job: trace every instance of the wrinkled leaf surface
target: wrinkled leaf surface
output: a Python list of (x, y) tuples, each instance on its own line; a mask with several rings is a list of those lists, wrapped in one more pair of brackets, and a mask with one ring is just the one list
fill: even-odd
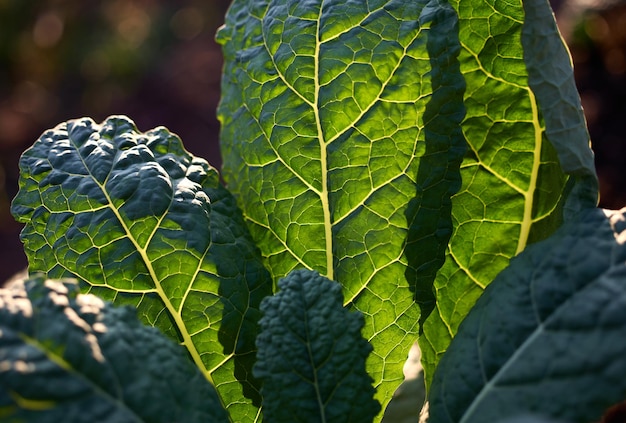
[(365, 362), (373, 347), (360, 335), (364, 320), (362, 315), (344, 308), (340, 285), (310, 270), (296, 270), (279, 282), (280, 291), (275, 295), (264, 300), (261, 305), (263, 316), (260, 322), (262, 331), (257, 339), (258, 361), (254, 368), (255, 375), (263, 382), (262, 388), (264, 417), (269, 421), (282, 422), (347, 422), (364, 423), (372, 420), (380, 410), (380, 404), (373, 399), (374, 391), (371, 377), (366, 373)]
[(622, 400), (626, 395), (624, 340), (626, 335), (626, 209), (616, 211), (589, 209), (560, 229), (549, 239), (531, 246), (511, 263), (485, 291), (463, 323), (436, 371), (430, 394), (430, 423), (497, 421), (509, 416), (538, 413), (548, 418), (576, 422), (598, 421), (606, 409)]
[(130, 422), (228, 422), (215, 390), (196, 367), (188, 360), (187, 351), (166, 338), (157, 329), (140, 324), (132, 307), (117, 308), (92, 295), (79, 294), (75, 281), (56, 281), (37, 276), (23, 283), (16, 283), (8, 288), (0, 289), (0, 421), (25, 421), (42, 423), (73, 422), (98, 422), (107, 423)]
[(111, 117), (99, 125), (88, 119), (68, 121), (45, 133), (20, 159), (20, 190), (12, 205), (13, 215), (26, 225), (22, 233), (30, 271), (42, 271), (52, 278), (76, 276), (86, 290), (115, 303), (136, 306), (141, 321), (157, 327), (187, 348), (192, 359), (215, 385), (231, 415), (239, 421), (255, 420), (260, 399), (256, 383), (251, 376), (259, 303), (271, 290), (271, 283), (230, 194), (219, 185), (217, 172), (204, 161), (187, 153), (178, 138), (161, 127), (142, 134), (127, 117)]

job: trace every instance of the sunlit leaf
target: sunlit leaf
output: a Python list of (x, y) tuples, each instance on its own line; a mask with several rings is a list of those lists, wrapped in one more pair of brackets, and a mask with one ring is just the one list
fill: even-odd
[[(441, 356), (445, 352), (459, 325), (488, 284), (507, 266), (510, 259), (525, 249), (531, 243), (549, 236), (567, 217), (563, 207), (575, 210), (594, 205), (597, 199), (597, 183), (584, 120), (580, 112), (580, 100), (570, 92), (573, 84), (570, 61), (557, 30), (549, 7), (540, 8), (526, 18), (522, 3), (471, 0), (451, 2), (459, 15), (459, 38), (463, 47), (459, 57), (462, 72), (467, 84), (465, 99), (467, 115), (461, 127), (469, 145), (469, 153), (463, 161), (461, 172), (463, 186), (451, 202), (454, 228), (445, 263), (438, 275), (434, 287), (436, 294), (436, 309), (426, 320), (420, 341), (427, 384), (432, 380), (432, 374)], [(572, 140), (558, 128), (559, 116), (566, 127), (571, 127), (578, 138)], [(564, 86), (564, 91), (546, 91), (545, 86)], [(524, 1), (531, 9), (544, 0)], [(537, 71), (549, 62), (550, 70)], [(575, 199), (565, 207), (567, 198)], [(524, 52), (522, 42), (529, 47)], [(545, 123), (542, 111), (547, 113)]]
[(68, 121), (45, 133), (20, 159), (20, 190), (13, 203), (12, 211), (17, 219), (26, 225), (21, 235), (29, 261), (29, 270), (45, 272), (51, 278), (71, 276), (79, 279), (83, 288), (115, 303), (136, 306), (141, 321), (157, 327), (187, 348), (192, 359), (215, 386), (230, 413), (241, 421), (256, 418), (260, 401), (257, 384), (250, 374), (255, 352), (254, 341), (257, 332), (258, 306), (262, 298), (271, 292), (271, 283), (231, 196), (220, 186), (217, 173), (206, 162), (187, 153), (178, 138), (162, 127), (140, 134), (131, 121), (123, 117), (111, 117), (99, 125), (88, 119)]
[(420, 308), (432, 308), (431, 280), (442, 261), (451, 230), (450, 197), (460, 186), (459, 167), (465, 144), (457, 124), (463, 119), (462, 95), (464, 86), (455, 58), (459, 50), (455, 12), (442, 1), (257, 1), (235, 0), (217, 37), (223, 45), (225, 60), (219, 116), (222, 123), (223, 176), (242, 209), (254, 240), (259, 246), (275, 282), (297, 268), (311, 269), (342, 284), (345, 303), (365, 314), (364, 335), (375, 347), (366, 364), (377, 389), (377, 398), (385, 407), (402, 378), (402, 367), (419, 328)]

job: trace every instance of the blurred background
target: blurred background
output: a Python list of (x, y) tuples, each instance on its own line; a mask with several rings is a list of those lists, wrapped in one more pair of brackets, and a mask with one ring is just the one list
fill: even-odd
[(10, 202), (17, 192), (19, 156), (46, 130), (66, 120), (86, 116), (100, 122), (112, 114), (125, 114), (132, 118), (142, 132), (163, 124), (181, 137), (189, 151), (206, 159), (217, 168), (220, 164), (218, 137), (219, 125), (214, 115), (220, 93), (219, 89), (222, 66), (221, 50), (214, 40), (216, 30), (222, 23), (230, 0), (165, 1), (161, 0), (0, 0), (0, 282), (27, 265), (19, 237), (20, 227), (10, 214)]
[[(17, 192), (19, 155), (47, 129), (69, 119), (88, 116), (99, 122), (112, 114), (125, 114), (133, 119), (141, 132), (163, 124), (181, 137), (189, 151), (208, 160), (213, 166), (220, 167), (218, 140), (219, 125), (215, 117), (222, 65), (220, 48), (214, 41), (215, 32), (222, 22), (230, 0), (188, 1), (141, 0), (0, 0), (0, 282), (27, 266), (19, 236), (20, 227), (9, 214), (10, 202)], [(626, 207), (626, 187), (623, 183), (626, 166), (626, 4), (621, 2), (600, 2), (593, 0), (555, 0), (553, 4), (562, 30), (572, 52), (578, 84), (591, 133), (601, 185), (601, 206), (611, 208)]]

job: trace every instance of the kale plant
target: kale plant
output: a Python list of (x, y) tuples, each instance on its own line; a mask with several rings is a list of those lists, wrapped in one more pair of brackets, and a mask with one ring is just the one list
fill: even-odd
[(412, 343), (420, 342), (431, 422), (589, 422), (626, 397), (626, 264), (626, 212), (597, 209), (598, 186), (585, 121), (573, 78), (571, 61), (547, 1), (457, 0), (234, 0), (217, 36), (225, 55), (220, 108), (223, 186), (215, 168), (185, 150), (179, 138), (162, 127), (141, 133), (129, 118), (115, 115), (98, 124), (87, 118), (68, 121), (44, 133), (20, 159), (20, 190), (12, 205), (13, 215), (25, 225), (22, 235), (31, 275), (25, 283), (0, 291), (0, 416), (7, 421), (354, 422), (379, 421), (402, 378), (402, 367)]

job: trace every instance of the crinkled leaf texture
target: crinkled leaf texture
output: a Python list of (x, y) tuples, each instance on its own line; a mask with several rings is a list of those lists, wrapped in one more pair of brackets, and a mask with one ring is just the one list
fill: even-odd
[(569, 214), (597, 204), (598, 184), (584, 118), (574, 83), (571, 61), (554, 22), (554, 17), (546, 0), (525, 0), (521, 2), (486, 0), (450, 0), (459, 15), (459, 36), (462, 46), (459, 59), (467, 87), (465, 96), (466, 118), (461, 125), (470, 149), (461, 166), (462, 187), (452, 201), (453, 230), (445, 262), (435, 280), (436, 308), (426, 321), (420, 342), (427, 385), (431, 383), (433, 372), (461, 323), (485, 288), (508, 264), (509, 260), (533, 242), (546, 238), (559, 227)]
[(217, 172), (204, 160), (193, 156), (184, 150), (180, 139), (161, 127), (141, 134), (127, 117), (114, 116), (97, 125), (90, 119), (72, 120), (44, 133), (20, 159), (20, 190), (12, 205), (13, 216), (25, 224), (22, 236), (31, 271), (45, 272), (50, 278), (77, 277), (84, 289), (116, 303), (134, 305), (142, 322), (155, 326), (187, 348), (192, 359), (216, 387), (221, 399), (236, 421), (252, 421), (258, 417), (259, 388), (252, 376), (260, 300), (271, 292), (271, 281), (232, 197), (219, 183)]
[(531, 246), (514, 260), (485, 291), (463, 323), (436, 371), (430, 394), (430, 422), (487, 422), (521, 414), (539, 413), (549, 418), (574, 422), (597, 421), (608, 407), (626, 398), (626, 356), (623, 349), (626, 336), (626, 210), (608, 211), (593, 208), (582, 212), (578, 218), (566, 224), (547, 240)]
[(79, 294), (76, 281), (47, 280), (42, 276), (35, 276), (28, 280), (0, 290), (0, 420), (7, 421), (92, 423), (161, 422), (227, 422), (228, 418), (220, 403), (215, 390), (188, 358), (186, 350), (172, 342), (156, 329), (140, 323), (132, 307), (115, 307), (90, 294)]
[(548, 0), (527, 0), (523, 2), (525, 17), (521, 40), (524, 51), (524, 58), (528, 71), (528, 82), (537, 98), (537, 102), (545, 120), (546, 135), (557, 152), (562, 169), (573, 178), (571, 189), (574, 195), (568, 201), (568, 208), (573, 214), (584, 207), (596, 207), (598, 200), (598, 182), (595, 170), (592, 151), (589, 147), (589, 136), (581, 103), (573, 75), (573, 68), (570, 55), (560, 35)]
[(459, 125), (463, 117), (463, 81), (456, 58), (460, 49), (456, 13), (443, 1), (370, 0), (366, 1), (234, 0), (217, 39), (223, 46), (225, 65), (222, 81), (222, 98), (218, 113), (222, 124), (221, 143), (224, 160), (223, 176), (238, 202), (275, 282), (297, 268), (312, 269), (342, 285), (346, 304), (363, 313), (366, 322), (362, 333), (375, 347), (366, 364), (377, 390), (377, 399), (385, 406), (402, 379), (402, 367), (419, 331), (420, 308), (432, 308), (432, 281), (443, 259), (452, 228), (449, 199), (460, 187), (459, 167), (466, 147)]
[(295, 270), (279, 282), (280, 291), (275, 295), (264, 300), (261, 305), (263, 316), (260, 322), (262, 330), (257, 339), (258, 361), (254, 368), (255, 375), (263, 382), (262, 388), (264, 417), (271, 422), (351, 422), (360, 423), (371, 422), (380, 410), (380, 404), (375, 400), (371, 377), (366, 373), (365, 362), (373, 347), (360, 335), (364, 320), (362, 314), (344, 309), (341, 285), (309, 270)]

